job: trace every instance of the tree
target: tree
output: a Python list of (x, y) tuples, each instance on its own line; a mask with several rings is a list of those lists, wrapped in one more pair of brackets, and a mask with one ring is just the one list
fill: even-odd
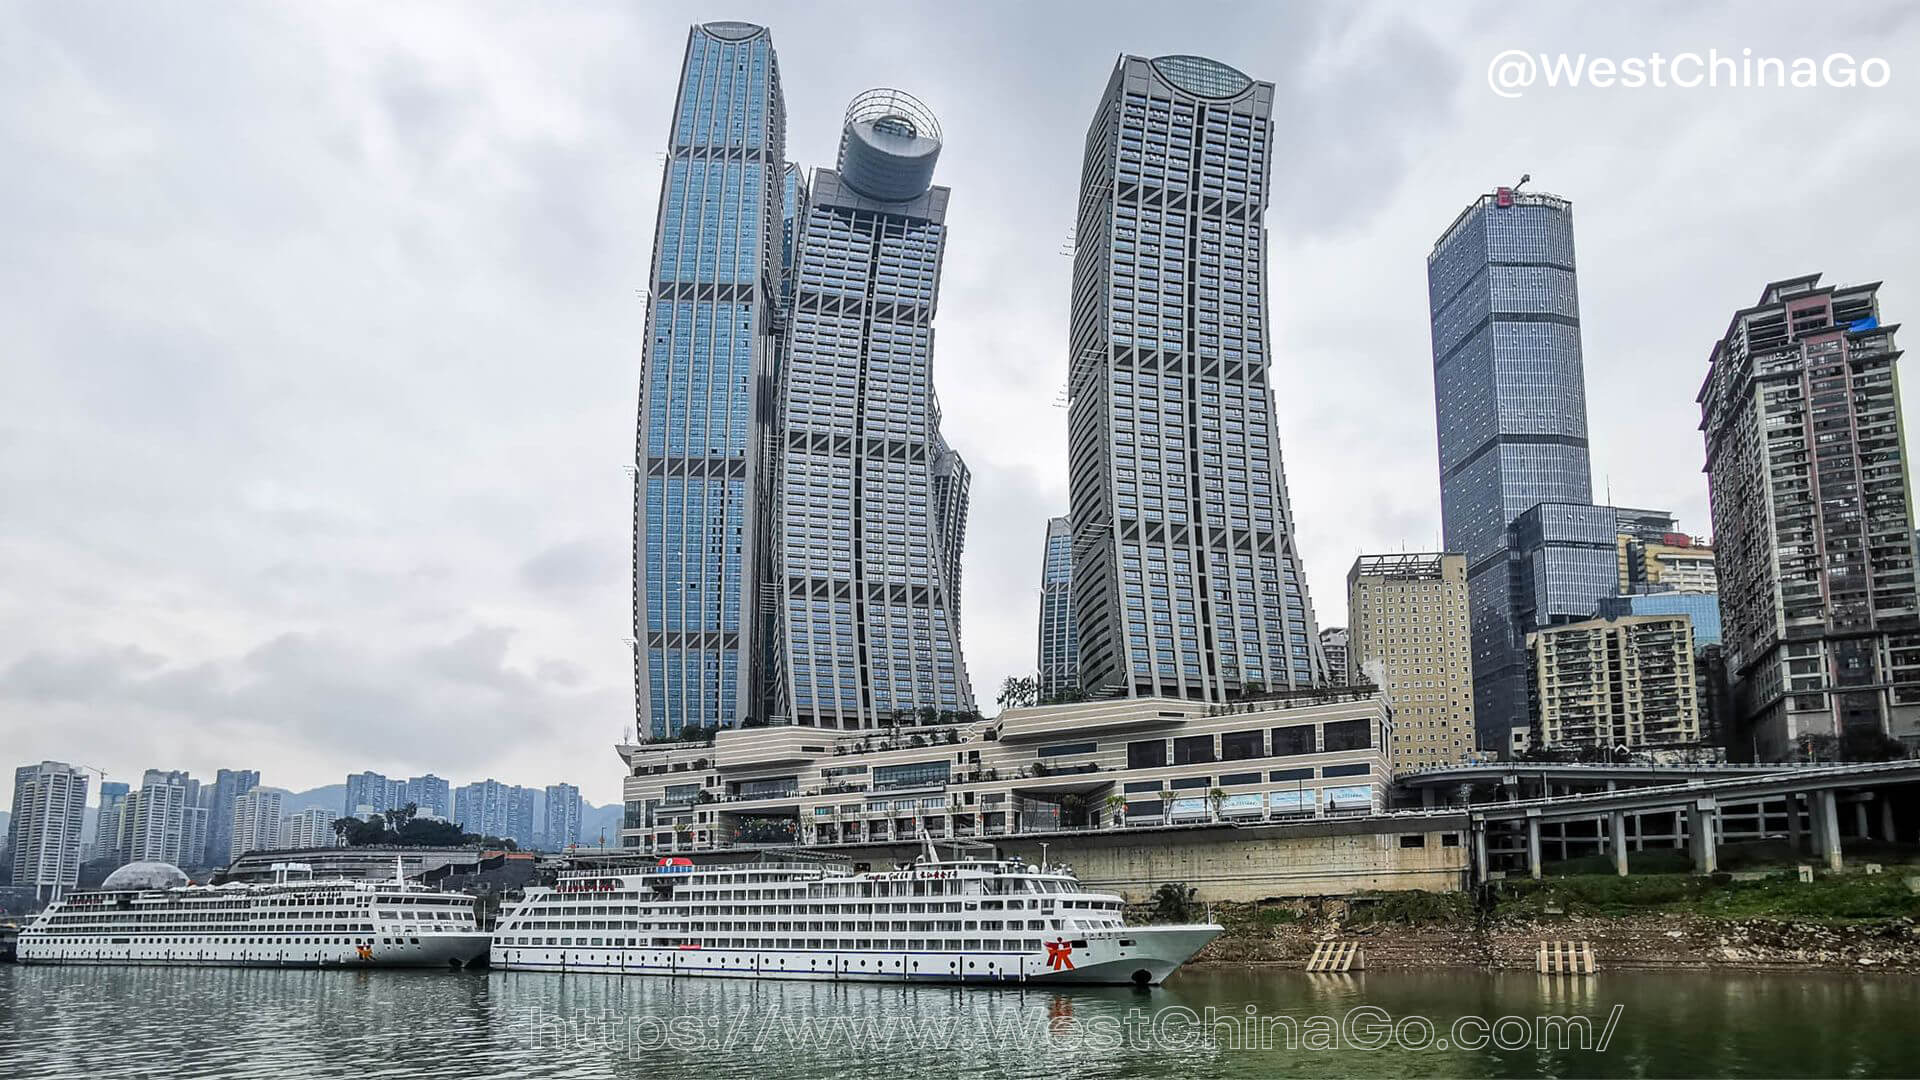
[(1108, 794), (1105, 800), (1105, 805), (1108, 812), (1110, 824), (1116, 826), (1122, 822), (1126, 803), (1124, 795), (1118, 793)]
[(1085, 797), (1076, 793), (1069, 793), (1061, 798), (1061, 810), (1064, 824), (1076, 826), (1084, 826), (1087, 808), (1087, 803)]
[(1213, 816), (1217, 819), (1221, 816), (1227, 792), (1218, 787), (1213, 787), (1208, 792), (1207, 796), (1212, 808)]
[(1004, 709), (1026, 708), (1034, 706), (1038, 700), (1038, 687), (1037, 680), (1030, 676), (1009, 676), (1004, 680), (996, 701)]
[(920, 707), (918, 711), (918, 718), (921, 726), (934, 726), (938, 720), (939, 714), (937, 709), (930, 705)]
[(417, 804), (409, 802), (405, 806), (388, 811), (386, 816), (387, 826), (397, 833), (404, 832), (406, 828), (415, 818), (418, 812)]
[(1171, 824), (1175, 793), (1171, 788), (1162, 789), (1158, 794), (1162, 802), (1163, 812), (1163, 821)]
[(1192, 920), (1197, 891), (1182, 882), (1169, 882), (1161, 885), (1153, 895), (1153, 922), (1186, 923)]

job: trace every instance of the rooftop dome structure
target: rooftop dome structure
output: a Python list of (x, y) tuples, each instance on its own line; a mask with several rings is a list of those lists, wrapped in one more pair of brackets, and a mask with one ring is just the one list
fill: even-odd
[(1252, 79), (1236, 69), (1209, 58), (1190, 55), (1169, 55), (1153, 58), (1150, 62), (1159, 73), (1176, 87), (1200, 97), (1213, 98), (1234, 97), (1244, 92), (1252, 83)]
[(136, 891), (171, 888), (189, 884), (189, 879), (185, 873), (173, 864), (157, 861), (141, 861), (127, 864), (113, 871), (102, 884), (102, 889), (108, 891)]
[(879, 88), (860, 93), (849, 106), (844, 121), (838, 168), (842, 181), (861, 195), (883, 202), (907, 202), (927, 192), (942, 145), (940, 125), (929, 109), (915, 97), (897, 89)]

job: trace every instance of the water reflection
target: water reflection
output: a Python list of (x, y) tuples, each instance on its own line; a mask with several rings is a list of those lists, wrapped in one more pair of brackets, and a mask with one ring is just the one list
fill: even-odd
[[(1189, 969), (1162, 990), (993, 990), (863, 983), (774, 982), (520, 973), (0, 967), (0, 1058), (7, 1076), (94, 1078), (133, 1075), (340, 1077), (605, 1076), (810, 1076), (910, 1078), (927, 1076), (1092, 1077), (1443, 1076), (1920, 1075), (1920, 1049), (1905, 1033), (1920, 999), (1920, 984), (1906, 978), (1744, 974), (1603, 972), (1596, 977), (1460, 972), (1317, 975), (1257, 969)], [(1606, 1053), (1531, 1044), (1510, 1049), (1461, 1047), (1450, 1040), (1460, 1017), (1532, 1017), (1581, 1018), (1599, 1033), (1617, 1005), (1622, 1008)], [(1426, 1039), (1368, 1052), (1340, 1042), (1407, 1018)]]

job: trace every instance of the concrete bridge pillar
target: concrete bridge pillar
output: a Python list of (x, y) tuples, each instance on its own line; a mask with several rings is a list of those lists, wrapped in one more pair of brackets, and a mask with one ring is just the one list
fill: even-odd
[(1474, 848), (1474, 857), (1477, 882), (1486, 882), (1489, 876), (1489, 856), (1488, 851), (1490, 840), (1487, 826), (1483, 823), (1472, 829), (1471, 835)]
[(1542, 878), (1541, 844), (1540, 837), (1540, 823), (1538, 817), (1530, 814), (1527, 819), (1527, 856), (1529, 873), (1534, 880)]
[(1624, 877), (1628, 875), (1628, 857), (1626, 845), (1626, 815), (1620, 811), (1614, 811), (1609, 816), (1611, 840), (1611, 850), (1616, 871), (1619, 876)]
[(1811, 794), (1810, 799), (1815, 808), (1814, 819), (1814, 829), (1817, 854), (1824, 856), (1830, 870), (1839, 871), (1842, 867), (1842, 855), (1838, 822), (1837, 797), (1835, 791), (1828, 789)]
[(1881, 830), (1881, 839), (1888, 843), (1898, 843), (1898, 836), (1894, 816), (1890, 792), (1884, 790), (1878, 793), (1877, 801), (1879, 806)]
[(1804, 842), (1800, 800), (1798, 794), (1788, 794), (1785, 799), (1788, 835), (1790, 847), (1795, 853), (1802, 851)]
[(1856, 836), (1862, 839), (1867, 839), (1870, 835), (1868, 825), (1868, 813), (1864, 799), (1853, 803)]
[(1711, 874), (1717, 872), (1717, 853), (1715, 841), (1715, 818), (1719, 812), (1713, 800), (1697, 800), (1688, 809), (1688, 834), (1695, 874)]

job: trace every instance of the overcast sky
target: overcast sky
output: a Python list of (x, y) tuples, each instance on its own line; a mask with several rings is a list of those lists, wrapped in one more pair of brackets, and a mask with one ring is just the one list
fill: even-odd
[[(1435, 237), (1476, 193), (1519, 179), (1574, 200), (1596, 497), (1677, 511), (1689, 532), (1709, 533), (1695, 397), (1711, 344), (1768, 280), (1819, 270), (1837, 282), (1879, 280), (1889, 321), (1920, 311), (1919, 9), (1910, 4), (1387, 5), (1313, 4), (125, 4), (53, 0), (0, 6), (0, 767), (53, 757), (136, 781), (142, 768), (259, 767), (269, 784), (304, 789), (360, 769), (577, 785), (595, 803), (618, 799), (620, 766), (611, 748), (630, 721), (628, 480), (647, 274), (667, 123), (689, 23), (735, 17), (772, 26), (790, 113), (789, 157), (830, 166), (844, 104), (866, 87), (901, 86), (933, 107), (948, 139), (936, 180), (953, 188), (935, 367), (948, 437), (975, 470), (965, 570), (964, 649), (984, 706), (1003, 676), (1032, 670), (1043, 520), (1067, 508), (1064, 383), (1071, 219), (1085, 127), (1118, 53), (1205, 53), (1277, 85), (1269, 269), (1278, 424), (1312, 598), (1322, 626), (1344, 621), (1344, 574), (1358, 553), (1434, 548), (1439, 527), (1424, 259)], [(1487, 63), (1505, 49), (1627, 58), (1713, 49), (1729, 54), (1885, 57), (1893, 78), (1883, 89), (1534, 89), (1510, 101), (1488, 89)]]

